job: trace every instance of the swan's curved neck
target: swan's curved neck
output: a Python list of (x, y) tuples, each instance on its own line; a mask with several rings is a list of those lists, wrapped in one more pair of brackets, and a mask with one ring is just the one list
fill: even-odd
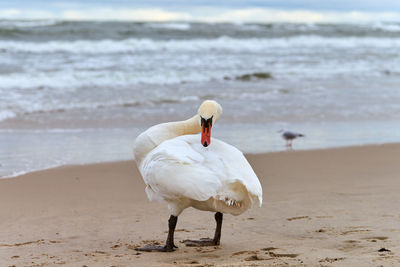
[(138, 136), (135, 142), (134, 147), (134, 151), (135, 159), (138, 165), (139, 166), (144, 157), (152, 150), (163, 142), (170, 139), (183, 135), (196, 134), (201, 132), (200, 120), (199, 115), (196, 115), (191, 118), (187, 120), (183, 121), (164, 123), (156, 125), (150, 128)]

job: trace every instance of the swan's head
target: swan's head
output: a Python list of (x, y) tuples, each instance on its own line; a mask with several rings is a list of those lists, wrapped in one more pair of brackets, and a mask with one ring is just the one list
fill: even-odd
[(211, 139), (211, 129), (214, 124), (218, 119), (222, 113), (222, 108), (216, 101), (212, 100), (205, 100), (200, 106), (198, 110), (198, 114), (200, 118), (200, 123), (202, 128), (201, 135), (201, 144), (206, 147), (210, 145)]

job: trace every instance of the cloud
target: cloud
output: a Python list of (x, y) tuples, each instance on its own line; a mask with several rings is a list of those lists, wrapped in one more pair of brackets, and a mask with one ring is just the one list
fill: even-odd
[(52, 11), (46, 10), (12, 9), (6, 9), (0, 10), (0, 18), (13, 19), (40, 19), (83, 20), (106, 20), (129, 21), (189, 21), (212, 22), (253, 22), (260, 23), (281, 22), (304, 23), (328, 23), (332, 22), (351, 23), (361, 23), (383, 21), (400, 21), (400, 13), (383, 11), (376, 12), (354, 11), (330, 11), (304, 10), (300, 9), (296, 10), (263, 8), (234, 8), (203, 7), (189, 8), (183, 10), (170, 10), (159, 8), (92, 8), (88, 7), (82, 8), (78, 8), (70, 6), (63, 9), (57, 9)]
[(67, 20), (107, 20), (130, 21), (160, 21), (158, 22), (167, 21), (186, 20), (190, 20), (191, 16), (187, 13), (181, 12), (175, 12), (167, 11), (160, 9), (119, 9), (102, 8), (98, 9), (92, 9), (84, 11), (82, 10), (66, 10), (61, 13), (61, 18)]
[(32, 19), (50, 19), (54, 17), (54, 14), (48, 11), (42, 10), (35, 10), (15, 9), (1, 9), (0, 12), (0, 18), (3, 19), (23, 19), (27, 18)]
[(249, 8), (251, 9), (231, 10), (225, 11), (218, 15), (210, 17), (203, 17), (204, 20), (209, 21), (228, 21), (251, 22), (281, 22), (304, 23), (332, 23), (336, 22), (343, 23), (361, 23), (381, 21), (400, 21), (400, 13), (390, 12), (362, 12), (358, 11), (338, 12), (329, 12), (305, 10), (281, 10), (275, 9)]
[(330, 12), (303, 10), (285, 10), (261, 8), (229, 9), (223, 9), (207, 8), (183, 11), (169, 11), (161, 9), (141, 8), (143, 9), (120, 9), (102, 8), (104, 9), (74, 10), (70, 10), (64, 11), (61, 15), (61, 19), (82, 20), (112, 20), (135, 21), (189, 21), (212, 22), (255, 22), (259, 23), (280, 22), (305, 23), (318, 23), (341, 22), (346, 23), (359, 22), (357, 23), (380, 21), (400, 21), (400, 13), (390, 12), (362, 12), (358, 11), (342, 12)]
[(280, 10), (257, 8), (247, 8), (249, 9), (230, 10), (226, 10), (217, 15), (201, 17), (200, 21), (201, 20), (213, 22), (257, 22), (259, 23), (266, 22), (324, 22), (324, 14), (317, 12), (310, 11), (304, 10)]

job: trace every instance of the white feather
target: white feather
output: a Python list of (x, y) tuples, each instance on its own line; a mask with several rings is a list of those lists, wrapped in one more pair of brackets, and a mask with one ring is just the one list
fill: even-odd
[(139, 169), (146, 184), (146, 192), (150, 200), (163, 200), (168, 202), (172, 214), (177, 216), (184, 209), (190, 206), (203, 210), (226, 212), (236, 215), (240, 214), (246, 210), (256, 201), (261, 205), (262, 201), (262, 190), (259, 180), (248, 162), (238, 149), (217, 139), (212, 139), (209, 147), (203, 147), (200, 143), (200, 135), (183, 135), (162, 142), (147, 154), (140, 164)]

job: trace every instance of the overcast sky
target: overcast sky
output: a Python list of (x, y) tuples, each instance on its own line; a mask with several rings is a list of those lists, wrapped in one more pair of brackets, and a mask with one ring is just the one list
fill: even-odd
[(106, 1), (102, 0), (69, 1), (45, 0), (11, 0), (9, 1), (0, 1), (0, 19), (58, 19), (81, 20), (121, 20), (144, 21), (200, 21), (219, 22), (223, 21), (240, 22), (374, 22), (379, 21), (400, 22), (400, 0), (337, 0), (333, 1), (325, 0), (257, 0), (244, 1), (238, 0), (224, 0), (220, 1), (204, 0), (137, 0), (133, 1), (123, 0)]

